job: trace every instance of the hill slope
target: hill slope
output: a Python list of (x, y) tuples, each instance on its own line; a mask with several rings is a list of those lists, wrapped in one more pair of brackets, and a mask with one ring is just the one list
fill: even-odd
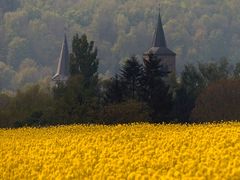
[[(122, 0), (118, 1), (112, 0), (90, 0), (86, 1), (78, 0), (49, 0), (45, 1), (37, 0), (1, 0), (0, 5), (0, 60), (5, 64), (0, 66), (6, 74), (1, 83), (4, 88), (9, 88), (19, 86), (51, 75), (55, 71), (64, 31), (64, 26), (68, 26), (69, 42), (73, 34), (77, 32), (81, 34), (86, 33), (91, 40), (95, 40), (99, 50), (100, 64), (101, 73), (117, 71), (121, 60), (133, 54), (141, 54), (151, 46), (152, 37), (157, 19), (158, 5), (156, 0)], [(218, 0), (204, 0), (200, 1), (196, 0), (163, 0), (161, 3), (161, 12), (167, 39), (169, 47), (178, 53), (177, 61), (179, 72), (187, 62), (193, 63), (197, 61), (204, 62), (226, 56), (233, 62), (239, 61), (240, 31), (239, 11), (240, 7), (238, 1)]]

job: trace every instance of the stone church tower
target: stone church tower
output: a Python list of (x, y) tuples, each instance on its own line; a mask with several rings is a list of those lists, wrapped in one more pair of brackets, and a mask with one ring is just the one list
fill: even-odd
[(155, 59), (161, 60), (160, 62), (167, 71), (171, 73), (176, 73), (176, 53), (175, 53), (169, 49), (168, 49), (166, 41), (162, 23), (160, 12), (159, 11), (158, 21), (156, 29), (154, 34), (152, 47), (146, 52), (144, 53), (143, 57), (144, 61), (148, 61), (150, 56), (151, 56)]

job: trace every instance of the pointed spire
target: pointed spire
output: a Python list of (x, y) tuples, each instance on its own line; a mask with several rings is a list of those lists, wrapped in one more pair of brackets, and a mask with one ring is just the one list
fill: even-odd
[(156, 29), (153, 40), (153, 47), (167, 47), (165, 36), (162, 23), (160, 12), (160, 4), (159, 7), (159, 12), (158, 21)]
[(68, 79), (69, 75), (69, 53), (67, 40), (66, 31), (64, 34), (64, 40), (62, 44), (62, 47), (59, 59), (57, 71), (55, 75), (54, 75), (52, 79), (55, 81), (66, 81)]

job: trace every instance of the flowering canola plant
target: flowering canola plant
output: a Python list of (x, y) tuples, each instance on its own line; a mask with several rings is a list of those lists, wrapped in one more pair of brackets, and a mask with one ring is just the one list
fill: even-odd
[(160, 125), (140, 124), (109, 126), (86, 126), (82, 125), (64, 126), (44, 128), (26, 128), (9, 130), (3, 129), (0, 130), (0, 179), (240, 179), (240, 123), (231, 123), (196, 125)]

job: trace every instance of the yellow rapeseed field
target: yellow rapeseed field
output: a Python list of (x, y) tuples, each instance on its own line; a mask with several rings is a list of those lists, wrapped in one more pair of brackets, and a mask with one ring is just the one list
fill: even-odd
[(224, 123), (222, 124), (190, 125), (157, 125), (143, 124), (108, 126), (83, 126), (79, 125), (54, 127), (38, 129), (36, 128), (27, 128), (11, 130), (0, 130), (0, 179), (89, 179), (210, 179), (240, 179), (240, 123)]

